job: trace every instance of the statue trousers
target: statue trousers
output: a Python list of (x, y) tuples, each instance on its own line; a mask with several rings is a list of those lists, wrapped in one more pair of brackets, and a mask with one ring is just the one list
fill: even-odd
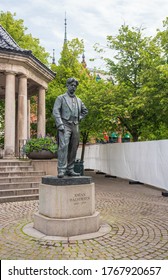
[(78, 124), (70, 123), (66, 121), (64, 121), (64, 128), (65, 126), (64, 132), (60, 131), (58, 133), (58, 172), (63, 171), (64, 173), (67, 171), (73, 171), (74, 167), (74, 163), (76, 158), (76, 155), (79, 144), (79, 126)]

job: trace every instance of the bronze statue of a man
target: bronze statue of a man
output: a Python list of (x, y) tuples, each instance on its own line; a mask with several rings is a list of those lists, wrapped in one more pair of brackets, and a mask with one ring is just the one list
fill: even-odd
[(75, 91), (78, 85), (78, 81), (73, 78), (68, 78), (66, 84), (67, 88), (67, 92), (57, 97), (54, 104), (53, 111), (53, 115), (55, 119), (57, 130), (58, 128), (58, 177), (61, 178), (65, 175), (72, 176), (78, 176), (81, 174), (74, 172), (74, 164), (79, 143), (79, 122), (87, 115), (88, 111), (86, 107), (79, 97), (75, 96)]

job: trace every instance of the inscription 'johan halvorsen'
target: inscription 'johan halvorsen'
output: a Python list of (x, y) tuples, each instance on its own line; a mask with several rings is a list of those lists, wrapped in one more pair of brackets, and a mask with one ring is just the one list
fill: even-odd
[(91, 198), (85, 195), (87, 194), (83, 193), (78, 193), (74, 194), (73, 198), (70, 199), (71, 202), (81, 202), (79, 201), (83, 202), (86, 201), (90, 199)]

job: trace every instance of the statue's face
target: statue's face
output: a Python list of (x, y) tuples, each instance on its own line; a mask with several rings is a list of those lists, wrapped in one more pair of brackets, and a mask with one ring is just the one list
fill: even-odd
[(76, 89), (76, 84), (77, 83), (73, 82), (72, 83), (68, 85), (68, 93), (71, 95), (73, 95)]

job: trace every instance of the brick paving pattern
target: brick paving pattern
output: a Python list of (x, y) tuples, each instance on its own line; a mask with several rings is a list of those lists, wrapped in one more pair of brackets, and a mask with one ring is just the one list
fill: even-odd
[(13, 202), (0, 204), (0, 259), (10, 260), (11, 259), (19, 260), (34, 259), (68, 260), (72, 259), (99, 260), (138, 260), (142, 259), (151, 260), (157, 259), (164, 260), (168, 259), (168, 197), (163, 197), (160, 190), (149, 186), (136, 184), (129, 184), (129, 181), (118, 178), (112, 178), (106, 177), (102, 174), (97, 174), (94, 172), (85, 172), (85, 175), (92, 176), (96, 186), (96, 208), (100, 213), (102, 223), (108, 223), (111, 227), (111, 231), (107, 234), (101, 237), (85, 240), (79, 240), (67, 242), (50, 240), (44, 240), (29, 236), (23, 232), (23, 228), (28, 224), (33, 222), (33, 214), (38, 211), (38, 201)]

